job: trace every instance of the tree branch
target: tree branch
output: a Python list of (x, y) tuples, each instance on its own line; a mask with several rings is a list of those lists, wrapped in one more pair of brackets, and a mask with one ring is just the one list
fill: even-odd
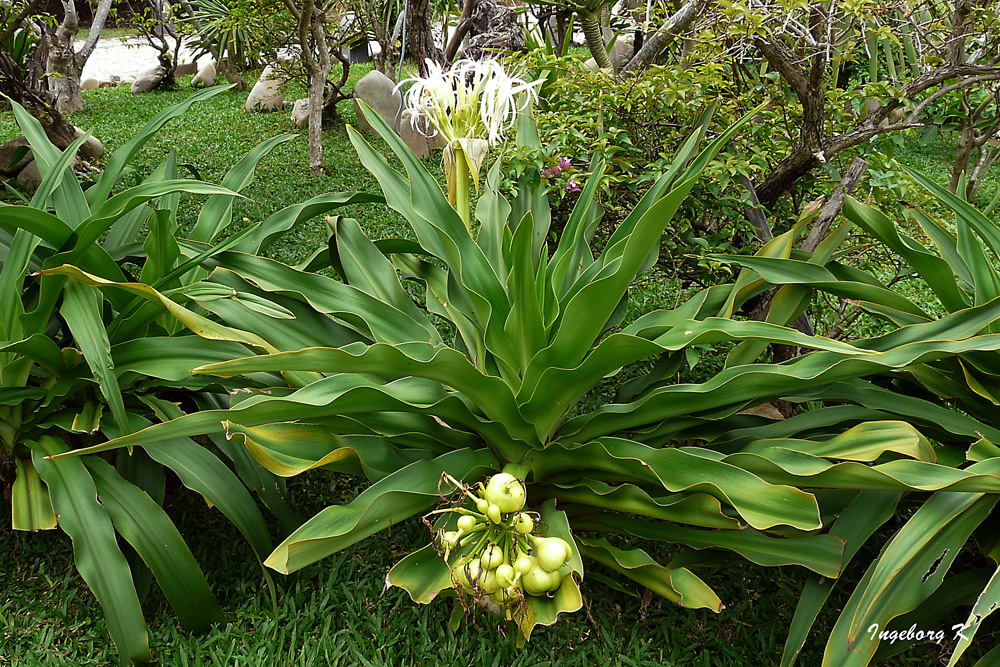
[(620, 78), (646, 69), (671, 42), (691, 25), (698, 16), (699, 4), (698, 0), (690, 0), (667, 20), (665, 24), (654, 33), (619, 73)]

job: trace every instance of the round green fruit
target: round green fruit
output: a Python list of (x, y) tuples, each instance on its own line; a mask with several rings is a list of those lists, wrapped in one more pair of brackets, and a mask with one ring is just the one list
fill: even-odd
[(536, 538), (535, 544), (534, 554), (538, 560), (539, 566), (543, 569), (549, 572), (553, 572), (557, 570), (561, 567), (568, 561), (572, 554), (570, 547), (565, 541), (557, 537), (550, 538)]
[(530, 595), (536, 596), (540, 596), (557, 589), (561, 581), (561, 575), (557, 572), (549, 572), (539, 568), (531, 569), (526, 575), (523, 575), (521, 581), (524, 591)]
[(525, 489), (520, 480), (508, 473), (501, 472), (492, 477), (486, 487), (484, 497), (492, 504), (496, 505), (502, 513), (508, 514), (520, 511), (525, 505)]

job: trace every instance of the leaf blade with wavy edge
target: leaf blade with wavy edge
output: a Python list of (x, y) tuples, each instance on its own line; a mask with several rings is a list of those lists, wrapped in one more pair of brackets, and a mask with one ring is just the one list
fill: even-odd
[(721, 262), (737, 264), (753, 270), (769, 283), (776, 285), (784, 285), (793, 284), (810, 286), (845, 298), (874, 303), (926, 321), (932, 320), (931, 316), (907, 299), (888, 289), (858, 282), (842, 281), (823, 267), (803, 261), (785, 258), (749, 257), (712, 254), (710, 258)]
[(471, 364), (465, 355), (453, 349), (424, 343), (404, 343), (394, 346), (381, 343), (365, 347), (361, 344), (353, 344), (344, 348), (308, 348), (301, 350), (234, 360), (195, 369), (195, 373), (231, 376), (249, 372), (307, 370), (330, 373), (386, 374), (392, 376), (410, 376), (426, 378), (463, 393), (490, 419), (502, 424), (516, 437), (537, 446), (533, 439), (534, 429), (521, 415), (508, 386), (498, 377), (484, 374)]
[(339, 218), (336, 223), (333, 237), (347, 283), (390, 305), (408, 316), (416, 323), (426, 329), (431, 341), (439, 338), (438, 331), (414, 303), (412, 299), (402, 286), (395, 270), (391, 263), (365, 235), (356, 221), (346, 218)]
[(360, 107), (367, 120), (404, 164), (409, 179), (404, 179), (352, 128), (348, 127), (348, 134), (363, 164), (378, 179), (390, 206), (402, 214), (410, 224), (422, 246), (446, 262), (452, 274), (466, 292), (484, 337), (487, 348), (508, 366), (514, 355), (509, 341), (502, 328), (512, 306), (503, 284), (482, 250), (472, 239), (470, 232), (444, 196), (440, 187), (410, 150), (379, 115), (362, 102)]
[(537, 481), (567, 470), (579, 470), (585, 462), (588, 469), (622, 476), (624, 480), (658, 484), (670, 492), (704, 492), (734, 508), (751, 526), (761, 530), (781, 525), (791, 526), (802, 530), (814, 530), (822, 526), (816, 501), (811, 494), (789, 486), (770, 484), (753, 473), (721, 461), (711, 461), (696, 454), (678, 449), (659, 449), (621, 438), (604, 437), (576, 447), (549, 446), (543, 453), (530, 453), (522, 463), (532, 468)]
[(681, 606), (694, 609), (708, 609), (719, 614), (725, 607), (714, 591), (692, 572), (685, 568), (669, 568), (658, 564), (641, 549), (624, 550), (614, 547), (605, 539), (589, 539), (581, 538), (579, 541), (583, 552), (586, 556), (620, 573), (661, 596)]
[(906, 422), (898, 421), (869, 421), (850, 428), (822, 442), (781, 438), (754, 440), (741, 449), (741, 453), (764, 454), (772, 447), (791, 449), (819, 457), (851, 461), (873, 462), (887, 452), (897, 453), (924, 462), (937, 462), (934, 448), (921, 433)]
[(518, 394), (517, 399), (524, 417), (535, 424), (539, 438), (544, 439), (553, 429), (564, 412), (569, 409), (599, 381), (616, 370), (634, 362), (665, 352), (678, 351), (697, 344), (749, 340), (760, 340), (838, 352), (848, 355), (865, 353), (850, 344), (817, 336), (809, 336), (789, 327), (754, 321), (740, 321), (718, 318), (707, 318), (701, 321), (691, 320), (678, 322), (674, 327), (651, 340), (630, 336), (627, 330), (604, 338), (576, 368), (552, 367), (543, 369), (538, 377), (526, 374), (525, 382)]
[[(970, 305), (966, 296), (958, 286), (955, 277), (968, 270), (964, 265), (953, 268), (950, 262), (930, 252), (920, 243), (906, 235), (901, 235), (891, 220), (881, 212), (860, 202), (849, 195), (845, 200), (843, 211), (846, 218), (863, 229), (907, 261), (926, 282), (949, 312), (963, 309)], [(956, 252), (953, 240), (950, 249), (954, 254), (952, 261), (961, 261)], [(949, 248), (945, 246), (941, 252), (948, 252)], [(911, 215), (919, 212), (910, 210)], [(926, 230), (929, 226), (920, 224)], [(931, 222), (925, 218), (923, 222)]]
[(234, 247), (234, 251), (255, 255), (262, 253), (282, 234), (301, 222), (341, 207), (357, 204), (385, 203), (385, 198), (380, 195), (350, 192), (335, 192), (318, 195), (304, 202), (287, 206), (269, 216), (252, 232)]
[(113, 640), (120, 653), (123, 665), (132, 660), (147, 662), (151, 660), (146, 627), (128, 564), (118, 546), (112, 521), (98, 500), (96, 487), (83, 462), (77, 459), (50, 460), (50, 456), (67, 450), (65, 443), (55, 437), (43, 436), (33, 443), (28, 443), (36, 469), (48, 488), (53, 508), (59, 518), (60, 528), (72, 538), (76, 567), (101, 605)]
[(208, 630), (212, 623), (225, 621), (226, 617), (211, 591), (200, 567), (173, 523), (159, 505), (144, 492), (121, 477), (115, 469), (98, 457), (83, 459), (96, 484), (98, 496), (120, 535), (129, 542), (152, 572), (165, 596), (183, 624), (191, 631), (200, 632)]
[(906, 344), (888, 351), (846, 357), (838, 353), (820, 351), (810, 353), (784, 365), (760, 364), (725, 369), (707, 382), (696, 385), (674, 385), (658, 388), (627, 405), (611, 404), (603, 406), (586, 415), (568, 420), (560, 428), (559, 440), (567, 444), (585, 442), (600, 437), (685, 415), (694, 415), (711, 410), (728, 409), (738, 412), (745, 403), (806, 391), (841, 380), (853, 379), (977, 350), (1000, 350), (1000, 336), (986, 335), (959, 341), (925, 341)]
[[(252, 497), (236, 475), (216, 456), (206, 449), (183, 437), (174, 437), (154, 443), (146, 441), (136, 443), (156, 462), (172, 470), (184, 486), (206, 498), (235, 525), (261, 560), (271, 551), (272, 543), (268, 530), (261, 513)], [(131, 427), (135, 433), (150, 428), (151, 422), (132, 413)], [(120, 432), (109, 424), (104, 424), (101, 429), (109, 437), (119, 436)], [(179, 408), (173, 407), (179, 414)]]
[[(281, 477), (292, 477), (308, 470), (322, 468), (334, 471), (362, 475), (372, 481), (377, 481), (415, 461), (433, 458), (433, 452), (417, 449), (404, 449), (393, 447), (384, 437), (372, 435), (335, 435), (325, 425), (282, 422), (246, 427), (230, 422), (226, 426), (226, 438), (235, 441), (245, 447), (259, 464), (272, 473)], [(234, 436), (242, 436), (242, 441)]]
[(267, 350), (274, 350), (266, 341), (255, 335), (220, 325), (183, 307), (147, 285), (139, 283), (123, 283), (110, 281), (88, 274), (73, 266), (65, 265), (55, 268), (43, 270), (43, 274), (66, 276), (84, 285), (106, 289), (111, 288), (120, 289), (162, 306), (174, 317), (195, 334), (207, 339), (239, 342)]
[(252, 149), (229, 170), (220, 185), (232, 192), (212, 195), (202, 207), (194, 228), (189, 235), (192, 240), (207, 242), (213, 241), (231, 223), (233, 201), (238, 194), (253, 181), (258, 164), (276, 147), (297, 137), (297, 134), (284, 134), (266, 140)]
[(561, 613), (567, 612), (571, 613), (580, 609), (583, 603), (578, 580), (582, 580), (584, 572), (579, 544), (572, 533), (568, 520), (564, 512), (556, 507), (556, 501), (550, 498), (539, 508), (542, 522), (549, 527), (545, 535), (559, 537), (571, 546), (572, 556), (563, 568), (566, 572), (559, 588), (553, 595), (540, 597), (526, 596), (526, 604), (523, 608), (524, 614), (519, 618), (515, 618), (521, 633), (521, 638), (528, 641), (534, 627), (541, 625), (548, 626), (554, 624)]
[(612, 486), (600, 481), (585, 478), (571, 483), (561, 484), (557, 483), (548, 488), (543, 485), (536, 485), (531, 492), (542, 496), (551, 495), (566, 503), (580, 504), (607, 510), (615, 510), (658, 519), (710, 528), (735, 529), (741, 527), (739, 521), (723, 513), (719, 500), (709, 494), (695, 493), (681, 493), (655, 498), (637, 485), (625, 483)]
[(239, 274), (245, 280), (265, 291), (276, 292), (300, 299), (322, 313), (333, 315), (366, 337), (385, 343), (400, 343), (418, 340), (437, 341), (420, 323), (413, 320), (405, 313), (359, 289), (322, 275), (300, 271), (272, 260), (236, 252), (226, 251), (205, 262), (208, 267), (222, 267)]
[[(317, 381), (286, 396), (259, 395), (248, 398), (233, 409), (205, 411), (181, 416), (168, 422), (151, 426), (140, 432), (67, 453), (67, 456), (95, 453), (144, 443), (159, 442), (173, 438), (225, 432), (223, 422), (229, 420), (247, 427), (282, 421), (313, 421), (319, 419), (358, 415), (365, 416), (380, 412), (406, 412), (431, 415), (451, 427), (459, 427), (464, 431), (477, 434), (494, 447), (524, 449), (523, 443), (511, 439), (503, 426), (472, 413), (462, 400), (443, 391), (439, 386), (417, 378), (408, 378), (385, 384), (359, 376), (339, 375)], [(9, 400), (22, 400), (23, 392), (14, 392)]]
[(448, 565), (431, 543), (424, 547), (409, 554), (391, 568), (387, 574), (385, 582), (386, 589), (392, 586), (404, 589), (412, 601), (419, 604), (430, 604), (442, 591), (454, 588), (451, 571)]
[(607, 513), (603, 513), (593, 518), (585, 517), (575, 522), (581, 530), (586, 529), (634, 536), (642, 539), (663, 541), (687, 546), (694, 549), (722, 549), (735, 552), (754, 563), (766, 566), (799, 565), (824, 576), (837, 577), (841, 573), (844, 548), (844, 540), (826, 535), (807, 535), (789, 539), (770, 536), (749, 528), (716, 530), (703, 530), (673, 525), (665, 522), (653, 522)]
[(442, 473), (446, 472), (459, 480), (468, 478), (477, 479), (484, 473), (497, 468), (497, 460), (490, 450), (464, 450), (454, 451), (431, 460), (414, 462), (370, 486), (348, 505), (328, 507), (310, 519), (279, 545), (265, 561), (266, 565), (280, 572), (290, 573), (317, 561), (413, 515), (432, 507), (440, 498)]

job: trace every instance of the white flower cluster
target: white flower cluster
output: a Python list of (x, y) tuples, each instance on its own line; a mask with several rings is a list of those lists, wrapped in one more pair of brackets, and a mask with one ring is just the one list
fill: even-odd
[[(429, 128), (420, 128), (421, 116), (429, 120), (436, 133), (442, 134), (449, 143), (457, 139), (482, 139), (495, 146), (504, 140), (504, 133), (516, 121), (517, 113), (533, 100), (537, 101), (536, 89), (543, 81), (528, 82), (516, 75), (508, 75), (501, 64), (494, 59), (476, 60), (464, 59), (456, 62), (446, 71), (439, 65), (430, 60), (425, 61), (429, 76), (408, 79), (397, 84), (397, 90), (407, 83), (412, 83), (406, 94), (406, 105), (415, 112), (410, 115), (411, 124), (426, 134)], [(526, 93), (520, 104), (517, 96)]]

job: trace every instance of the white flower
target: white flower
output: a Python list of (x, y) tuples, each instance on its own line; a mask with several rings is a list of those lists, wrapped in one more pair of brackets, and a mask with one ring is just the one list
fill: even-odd
[[(405, 80), (396, 86), (397, 90), (407, 83), (412, 83), (406, 94), (406, 104), (412, 111), (410, 118), (412, 126), (427, 134), (430, 128), (419, 126), (429, 120), (436, 133), (440, 133), (450, 142), (457, 140), (484, 139), (492, 146), (503, 141), (505, 132), (516, 121), (517, 113), (533, 100), (537, 101), (536, 89), (543, 81), (527, 82), (516, 75), (508, 75), (501, 64), (494, 59), (476, 60), (464, 59), (458, 61), (446, 72), (431, 60), (425, 61), (429, 75)], [(517, 97), (526, 92), (520, 103)]]

